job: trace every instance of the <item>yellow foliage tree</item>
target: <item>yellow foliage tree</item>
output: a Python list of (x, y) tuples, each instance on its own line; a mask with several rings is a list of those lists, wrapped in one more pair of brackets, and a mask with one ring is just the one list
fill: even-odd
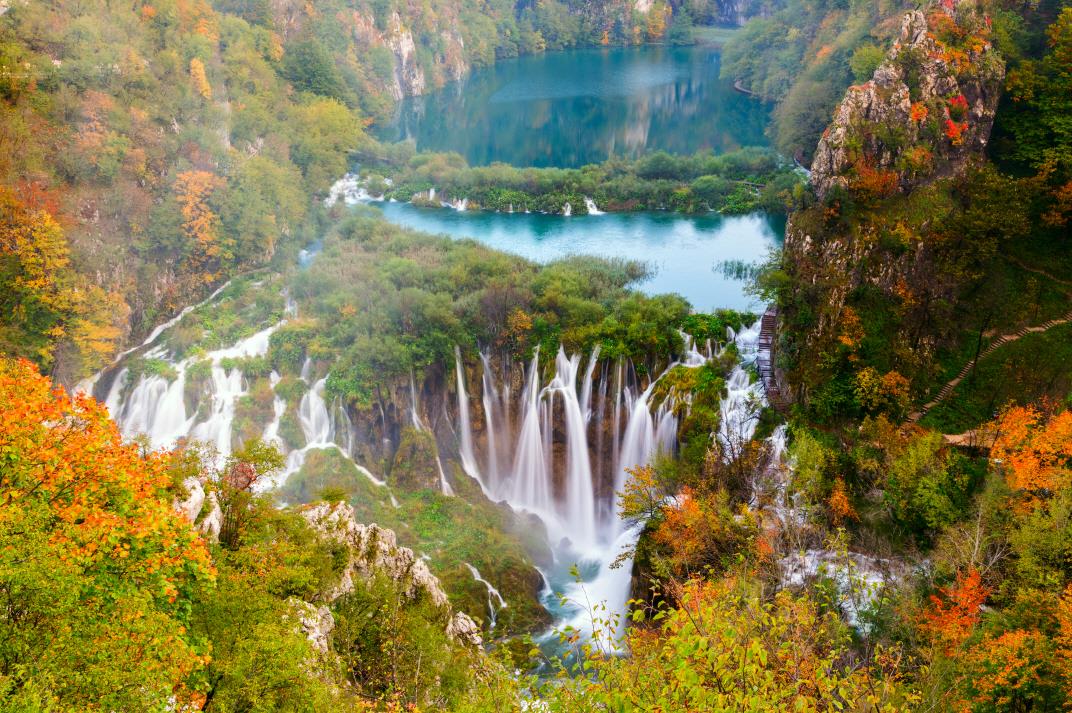
[(195, 89), (203, 99), (208, 100), (212, 99), (212, 89), (207, 77), (204, 63), (197, 57), (191, 59), (189, 69), (191, 78)]
[(224, 185), (224, 179), (210, 172), (197, 170), (180, 173), (177, 178), (175, 188), (183, 220), (183, 231), (189, 243), (189, 259), (193, 270), (199, 272), (203, 282), (211, 282), (218, 278), (222, 263), (231, 257), (230, 251), (221, 238), (219, 217), (209, 203), (214, 192)]

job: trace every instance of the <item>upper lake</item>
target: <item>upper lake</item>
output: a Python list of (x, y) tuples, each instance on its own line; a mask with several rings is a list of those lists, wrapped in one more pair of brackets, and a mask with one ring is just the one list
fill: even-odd
[(378, 130), (381, 140), (415, 139), (418, 150), (457, 151), (473, 166), (501, 162), (519, 166), (572, 167), (601, 162), (613, 156), (630, 158), (657, 149), (682, 154), (708, 150), (719, 153), (746, 146), (766, 146), (764, 131), (770, 115), (767, 106), (733, 90), (730, 82), (719, 79), (720, 55), (713, 46), (673, 47), (652, 46), (554, 52), (501, 61), (489, 69), (475, 70), (464, 79), (430, 95), (403, 100), (395, 122)]

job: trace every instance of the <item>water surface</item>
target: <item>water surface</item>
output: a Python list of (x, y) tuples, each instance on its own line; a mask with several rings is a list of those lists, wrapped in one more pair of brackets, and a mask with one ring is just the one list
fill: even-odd
[(474, 166), (499, 161), (521, 166), (573, 167), (600, 162), (612, 156), (634, 157), (646, 151), (661, 149), (680, 154), (709, 149), (719, 153), (746, 146), (767, 145), (764, 133), (770, 114), (766, 106), (733, 90), (730, 83), (719, 79), (719, 52), (711, 46), (676, 47), (651, 47), (591, 49), (542, 54), (501, 61), (491, 68), (473, 71), (468, 77), (433, 94), (403, 100), (395, 123), (378, 131), (384, 140), (415, 139), (419, 150), (458, 151)]
[(641, 212), (566, 217), (546, 214), (512, 214), (417, 207), (407, 203), (379, 203), (388, 221), (425, 232), (474, 239), (497, 249), (517, 254), (541, 263), (569, 255), (580, 254), (626, 258), (645, 261), (655, 269), (655, 275), (636, 286), (648, 294), (677, 293), (685, 297), (695, 309), (703, 311), (719, 307), (756, 310), (760, 302), (744, 292), (746, 282), (728, 277), (721, 268), (724, 261), (761, 262), (773, 246), (780, 245), (785, 227), (763, 214), (728, 217), (716, 215), (693, 216), (671, 213)]

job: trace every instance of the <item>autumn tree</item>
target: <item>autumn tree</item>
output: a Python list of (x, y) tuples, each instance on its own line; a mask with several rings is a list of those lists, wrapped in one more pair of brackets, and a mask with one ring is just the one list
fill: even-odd
[[(881, 651), (854, 666), (847, 664), (849, 636), (835, 614), (822, 611), (813, 600), (783, 591), (770, 600), (760, 597), (758, 588), (737, 577), (711, 582), (691, 581), (684, 589), (680, 607), (658, 611), (656, 632), (635, 627), (629, 638), (630, 657), (596, 658), (591, 667), (598, 677), (590, 684), (582, 684), (579, 695), (566, 687), (558, 693), (563, 701), (578, 696), (564, 710), (757, 711), (786, 710), (832, 711), (839, 710), (896, 711), (911, 710), (920, 697), (902, 680), (899, 655), (893, 651)], [(633, 619), (645, 619), (639, 612)]]
[(1045, 496), (1059, 489), (1067, 488), (1072, 478), (1072, 412), (1067, 411), (1046, 415), (1035, 406), (1009, 408), (999, 419), (996, 425), (998, 435), (991, 450), (991, 458), (1001, 463), (1010, 487), (1033, 496)]
[(955, 586), (940, 589), (939, 593), (931, 596), (931, 608), (924, 613), (924, 630), (928, 632), (938, 646), (948, 654), (955, 650), (971, 633), (981, 616), (981, 608), (989, 595), (989, 589), (983, 585), (980, 572), (973, 567), (965, 573), (958, 573)]
[(60, 343), (72, 343), (80, 360), (83, 373), (100, 367), (112, 353), (121, 333), (117, 325), (127, 315), (127, 307), (120, 296), (106, 291), (75, 273), (71, 264), (69, 246), (61, 226), (46, 209), (27, 206), (10, 191), (0, 187), (0, 315), (0, 353), (32, 359), (40, 366), (52, 366)]
[(224, 180), (215, 174), (205, 171), (195, 170), (179, 173), (175, 185), (175, 191), (183, 220), (182, 229), (187, 241), (188, 258), (192, 268), (204, 282), (212, 282), (220, 277), (222, 268), (232, 257), (233, 240), (221, 235), (219, 218), (211, 202), (214, 193), (224, 185)]
[(0, 588), (6, 605), (0, 610), (0, 694), (5, 706), (21, 709), (100, 710), (159, 710), (205, 660), (187, 633), (191, 594), (214, 577), (205, 545), (182, 516), (171, 508), (172, 486), (167, 455), (141, 452), (137, 446), (125, 444), (104, 408), (85, 396), (71, 397), (51, 385), (28, 361), (0, 361), (0, 542)]

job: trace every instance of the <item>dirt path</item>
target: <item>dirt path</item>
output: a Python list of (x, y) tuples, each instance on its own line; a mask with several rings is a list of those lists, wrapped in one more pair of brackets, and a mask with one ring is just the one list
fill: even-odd
[(1048, 321), (1040, 325), (1031, 327), (1025, 327), (1014, 333), (1000, 336), (992, 342), (973, 359), (968, 362), (955, 377), (945, 384), (934, 398), (920, 409), (909, 416), (910, 421), (917, 422), (932, 409), (948, 397), (959, 384), (967, 377), (979, 360), (983, 359), (1004, 345), (1018, 340), (1030, 334), (1036, 334), (1045, 332), (1054, 327), (1072, 322), (1072, 310), (1062, 317)]

